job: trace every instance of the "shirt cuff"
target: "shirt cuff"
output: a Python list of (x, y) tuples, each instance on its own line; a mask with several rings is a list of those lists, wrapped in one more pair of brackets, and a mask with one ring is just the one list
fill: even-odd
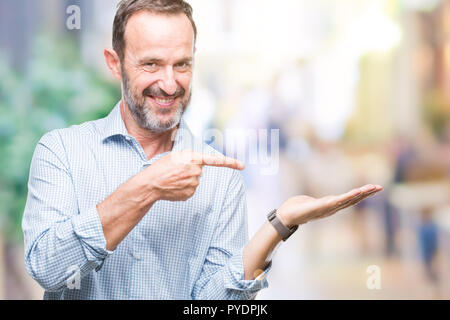
[(82, 244), (84, 252), (88, 261), (95, 261), (99, 263), (96, 271), (101, 268), (105, 259), (114, 252), (106, 249), (106, 241), (98, 212), (96, 206), (94, 206), (72, 218), (72, 223), (74, 232)]
[(260, 290), (268, 287), (267, 274), (271, 270), (272, 264), (271, 260), (268, 265), (262, 273), (257, 277), (253, 280), (244, 280), (243, 252), (244, 249), (241, 249), (238, 253), (231, 257), (229, 261), (227, 275), (225, 281), (225, 288), (232, 289), (242, 291), (246, 291), (250, 294), (253, 294)]

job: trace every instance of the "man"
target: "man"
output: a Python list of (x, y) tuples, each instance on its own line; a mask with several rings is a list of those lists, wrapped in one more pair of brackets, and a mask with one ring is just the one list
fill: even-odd
[(52, 131), (43, 136), (36, 148), (30, 169), (29, 192), (23, 220), (25, 243), (25, 265), (30, 275), (46, 289), (44, 299), (253, 299), (259, 290), (267, 286), (266, 275), (271, 266), (270, 258), (275, 247), (301, 224), (330, 215), (380, 190), (379, 186), (369, 185), (341, 195), (318, 199), (302, 196), (289, 199), (277, 210), (248, 243), (244, 187), (240, 172), (245, 167), (241, 162), (225, 157), (193, 137), (182, 118), (190, 99), (195, 48), (196, 30), (191, 7), (182, 0), (124, 0), (119, 5), (113, 28), (113, 49), (105, 49), (106, 63), (114, 76), (122, 82), (122, 99), (106, 118), (65, 129)]

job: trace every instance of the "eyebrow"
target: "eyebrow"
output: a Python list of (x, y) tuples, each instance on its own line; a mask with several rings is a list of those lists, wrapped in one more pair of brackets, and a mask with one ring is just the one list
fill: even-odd
[[(149, 57), (145, 57), (139, 60), (139, 65), (143, 65), (148, 63), (152, 63), (161, 64), (164, 62), (164, 59), (158, 58)], [(175, 64), (186, 63), (192, 63), (193, 59), (192, 57), (184, 57), (175, 62)]]

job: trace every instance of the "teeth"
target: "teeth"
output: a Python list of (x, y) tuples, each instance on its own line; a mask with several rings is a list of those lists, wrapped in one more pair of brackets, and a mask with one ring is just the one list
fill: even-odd
[(155, 97), (154, 100), (155, 98), (156, 102), (164, 104), (168, 104), (174, 101), (174, 99), (167, 99), (159, 98)]

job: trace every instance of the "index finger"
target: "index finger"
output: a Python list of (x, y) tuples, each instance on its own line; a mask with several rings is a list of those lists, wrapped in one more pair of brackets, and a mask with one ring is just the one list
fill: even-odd
[(198, 164), (203, 165), (219, 167), (227, 167), (233, 169), (239, 170), (243, 170), (245, 167), (244, 163), (236, 159), (224, 156), (204, 154), (198, 153), (194, 153), (193, 156), (193, 161)]

